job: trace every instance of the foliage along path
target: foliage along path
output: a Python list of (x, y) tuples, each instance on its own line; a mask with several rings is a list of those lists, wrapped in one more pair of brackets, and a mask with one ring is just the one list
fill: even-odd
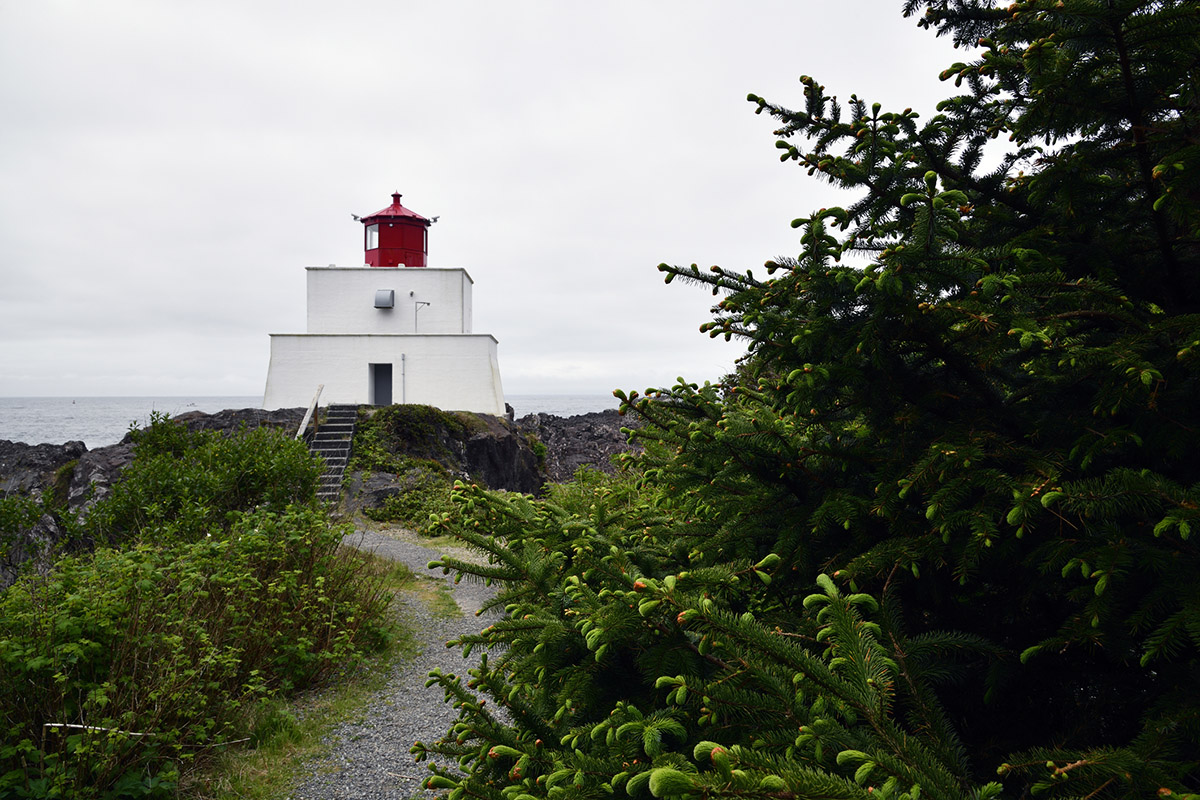
[[(446, 648), (446, 642), (465, 633), (476, 633), (488, 624), (475, 614), (494, 590), (477, 583), (453, 583), (453, 575), (444, 577), (462, 614), (454, 618), (438, 617), (418, 598), (403, 598), (402, 616), (416, 638), (419, 654), (395, 664), (385, 686), (366, 705), (357, 719), (339, 725), (330, 735), (331, 752), (318, 762), (308, 765), (314, 774), (290, 796), (296, 800), (333, 800), (341, 798), (368, 798), (372, 800), (397, 800), (437, 794), (422, 787), (429, 774), (425, 763), (417, 764), (408, 750), (418, 740), (431, 742), (441, 738), (457, 718), (457, 711), (447, 704), (439, 687), (424, 687), (429, 672), (437, 667), (448, 673), (463, 674), (478, 661), (465, 662), (457, 648)], [(419, 544), (419, 537), (406, 531), (391, 531), (387, 534), (358, 530), (346, 538), (344, 543), (406, 565), (418, 575), (442, 575), (428, 570), (427, 564), (442, 554)]]

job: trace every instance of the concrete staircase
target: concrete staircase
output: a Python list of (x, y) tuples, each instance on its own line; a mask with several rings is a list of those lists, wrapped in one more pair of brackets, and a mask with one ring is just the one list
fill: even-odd
[(325, 463), (325, 470), (321, 477), (317, 493), (322, 501), (336, 503), (341, 499), (343, 478), (350, 455), (357, 416), (357, 405), (330, 405), (327, 410), (325, 421), (318, 426), (314, 425), (316, 432), (307, 437), (310, 452), (321, 456)]

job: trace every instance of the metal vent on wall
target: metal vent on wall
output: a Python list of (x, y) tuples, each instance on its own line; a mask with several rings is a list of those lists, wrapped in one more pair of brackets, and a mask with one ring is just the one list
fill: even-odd
[(393, 289), (380, 289), (376, 291), (374, 304), (375, 308), (393, 308), (395, 304), (394, 301), (394, 295), (395, 293)]

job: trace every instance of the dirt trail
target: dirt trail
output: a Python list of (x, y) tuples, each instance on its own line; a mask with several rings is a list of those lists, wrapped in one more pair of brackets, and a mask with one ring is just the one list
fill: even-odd
[(431, 742), (441, 737), (457, 719), (457, 712), (445, 703), (441, 689), (424, 687), (429, 672), (435, 668), (462, 675), (478, 660), (464, 661), (457, 648), (447, 648), (444, 643), (462, 634), (476, 632), (490, 624), (475, 614), (495, 590), (476, 583), (454, 583), (451, 577), (427, 569), (427, 564), (443, 552), (424, 546), (416, 535), (403, 531), (376, 532), (358, 531), (345, 539), (347, 544), (405, 564), (417, 574), (444, 578), (463, 615), (450, 619), (435, 616), (425, 604), (416, 599), (403, 601), (402, 618), (416, 638), (420, 653), (395, 665), (384, 687), (369, 701), (357, 719), (340, 725), (330, 733), (331, 752), (326, 758), (308, 765), (313, 775), (290, 796), (296, 800), (404, 800), (437, 795), (421, 786), (429, 774), (424, 763), (415, 763), (409, 749), (417, 740)]

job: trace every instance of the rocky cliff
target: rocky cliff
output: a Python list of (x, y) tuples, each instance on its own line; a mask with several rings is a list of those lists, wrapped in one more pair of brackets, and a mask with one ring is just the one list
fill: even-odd
[(612, 473), (614, 455), (631, 449), (626, 436), (621, 432), (622, 418), (613, 410), (564, 418), (546, 414), (532, 414), (515, 421), (491, 416), (457, 412), (449, 413), (413, 404), (363, 412), (346, 496), (347, 510), (353, 513), (382, 508), (391, 497), (418, 490), (430, 482), (429, 461), (449, 476), (492, 489), (537, 494), (545, 483), (568, 481), (584, 465)]
[(70, 480), (75, 464), (88, 450), (82, 441), (73, 441), (60, 445), (44, 444), (32, 445), (0, 439), (0, 496), (22, 495), (40, 498), (44, 493), (56, 489), (65, 490), (65, 483)]
[(508, 419), (464, 412), (447, 412), (424, 405), (394, 405), (389, 407), (360, 409), (345, 496), (346, 510), (353, 513), (382, 509), (392, 499), (404, 494), (416, 495), (435, 485), (445, 486), (457, 479), (495, 489), (532, 493), (538, 492), (545, 480), (538, 458), (527, 435)]

